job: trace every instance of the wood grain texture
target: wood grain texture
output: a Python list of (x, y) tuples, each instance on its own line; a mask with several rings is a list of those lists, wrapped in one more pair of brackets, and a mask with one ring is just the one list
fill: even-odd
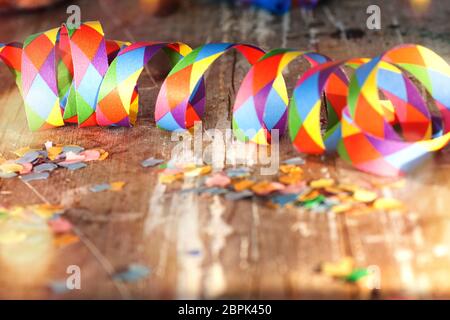
[[(308, 299), (312, 298), (363, 299), (370, 297), (364, 288), (343, 283), (320, 274), (316, 270), (321, 261), (336, 261), (345, 256), (352, 256), (360, 266), (377, 265), (381, 271), (381, 298), (450, 298), (450, 188), (450, 149), (446, 148), (416, 172), (406, 178), (406, 188), (396, 190), (385, 186), (384, 193), (394, 195), (408, 204), (409, 210), (404, 214), (379, 212), (357, 215), (314, 214), (300, 209), (271, 209), (250, 201), (228, 202), (218, 197), (206, 198), (191, 194), (170, 193), (165, 186), (158, 183), (156, 172), (140, 167), (140, 161), (151, 156), (170, 160), (173, 145), (170, 133), (157, 129), (152, 116), (156, 97), (164, 76), (164, 63), (150, 63), (140, 80), (141, 104), (138, 125), (132, 129), (76, 128), (72, 126), (32, 134), (27, 127), (22, 100), (5, 66), (0, 73), (0, 153), (6, 155), (17, 148), (50, 140), (64, 144), (77, 144), (87, 148), (100, 147), (110, 152), (108, 161), (92, 163), (85, 169), (73, 172), (58, 170), (46, 181), (31, 182), (32, 188), (17, 179), (0, 180), (0, 191), (13, 191), (0, 194), (0, 205), (21, 205), (47, 202), (62, 203), (68, 207), (67, 216), (75, 225), (84, 241), (58, 251), (50, 250), (24, 272), (8, 268), (8, 258), (3, 256), (0, 265), (0, 298), (136, 298), (140, 299), (203, 298), (265, 298)], [(450, 61), (450, 30), (448, 26), (449, 2), (433, 0), (427, 13), (420, 17), (411, 10), (407, 1), (328, 1), (312, 14), (298, 10), (282, 17), (273, 17), (262, 11), (233, 9), (223, 3), (212, 4), (199, 1), (182, 1), (180, 9), (170, 16), (159, 18), (146, 14), (137, 1), (79, 1), (83, 20), (101, 20), (108, 39), (182, 41), (194, 47), (204, 43), (224, 41), (252, 43), (266, 49), (285, 47), (317, 50), (335, 59), (376, 55), (401, 42), (412, 42), (428, 46)], [(225, 128), (229, 125), (231, 108), (238, 86), (249, 66), (233, 51), (220, 58), (209, 71), (207, 79), (207, 109), (204, 128)], [(0, 39), (4, 42), (23, 39), (30, 34), (55, 27), (66, 19), (65, 6), (35, 13), (1, 17)], [(337, 158), (324, 159), (308, 157), (306, 168), (307, 177), (333, 176), (343, 182), (384, 185), (388, 180), (357, 172)], [(65, 278), (67, 265), (80, 265), (82, 272), (82, 288), (59, 296), (47, 289), (48, 281)], [(110, 274), (135, 261), (149, 266), (153, 272), (147, 279), (131, 284), (113, 282)], [(383, 28), (379, 31), (365, 30), (366, 7), (375, 2), (382, 7)], [(83, 191), (87, 185), (122, 180), (128, 183), (123, 192), (94, 194)], [(305, 63), (293, 63), (285, 75), (291, 89), (296, 79), (307, 67)], [(287, 136), (283, 137), (280, 146), (282, 160), (296, 155)], [(335, 31), (344, 28), (364, 29), (364, 36), (356, 39)]]

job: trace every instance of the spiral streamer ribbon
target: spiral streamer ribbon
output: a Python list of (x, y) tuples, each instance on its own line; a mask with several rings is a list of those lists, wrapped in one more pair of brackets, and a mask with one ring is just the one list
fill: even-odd
[[(239, 139), (264, 145), (270, 143), (272, 130), (277, 129), (282, 134), (288, 129), (294, 147), (300, 152), (315, 154), (337, 151), (342, 158), (360, 170), (384, 176), (395, 176), (403, 174), (421, 162), (427, 155), (446, 146), (450, 139), (450, 66), (433, 51), (418, 45), (400, 45), (372, 59), (359, 58), (342, 61), (333, 61), (322, 54), (285, 49), (276, 49), (267, 53), (252, 45), (224, 43), (206, 44), (194, 50), (182, 43), (150, 42), (133, 43), (105, 40), (100, 22), (86, 22), (77, 29), (70, 29), (65, 26), (27, 37), (23, 45), (18, 43), (0, 44), (0, 57), (13, 73), (24, 100), (26, 114), (31, 131), (62, 126), (66, 123), (77, 123), (81, 127), (98, 125), (131, 127), (135, 122), (138, 112), (138, 98), (137, 81), (145, 66), (158, 51), (162, 50), (168, 54), (173, 67), (163, 83), (156, 102), (155, 117), (158, 127), (171, 131), (189, 129), (202, 118), (205, 110), (205, 87), (204, 74), (212, 63), (227, 51), (235, 49), (245, 57), (251, 66), (239, 89), (233, 109), (233, 130)], [(298, 80), (290, 101), (282, 73), (289, 63), (299, 57), (306, 59), (312, 66)], [(420, 83), (434, 101), (434, 107), (430, 108), (414, 83)], [(324, 131), (321, 121), (321, 107), (324, 102), (328, 120)], [(354, 70), (348, 78), (344, 67)]]

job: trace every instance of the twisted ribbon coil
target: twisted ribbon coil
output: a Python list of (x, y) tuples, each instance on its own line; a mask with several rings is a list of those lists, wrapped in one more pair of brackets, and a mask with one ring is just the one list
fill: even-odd
[[(277, 129), (282, 134), (288, 129), (294, 147), (300, 152), (315, 154), (337, 151), (342, 158), (360, 170), (380, 175), (395, 176), (403, 174), (419, 163), (429, 154), (446, 146), (450, 138), (450, 66), (433, 51), (418, 45), (404, 45), (396, 47), (372, 59), (359, 58), (336, 62), (321, 54), (278, 48), (267, 53), (252, 45), (226, 43), (206, 44), (193, 50), (184, 43), (150, 42), (133, 43), (105, 40), (100, 22), (86, 22), (77, 29), (70, 29), (65, 26), (27, 37), (23, 45), (18, 43), (0, 44), (0, 57), (13, 73), (24, 100), (26, 114), (31, 130), (54, 128), (69, 123), (77, 123), (81, 127), (97, 125), (130, 127), (135, 123), (138, 112), (138, 98), (137, 81), (145, 66), (158, 51), (163, 50), (169, 57), (173, 67), (160, 89), (155, 109), (155, 117), (158, 127), (171, 131), (189, 129), (202, 118), (205, 110), (205, 73), (211, 64), (227, 51), (235, 49), (245, 57), (251, 66), (239, 89), (233, 109), (233, 129), (238, 139), (264, 145), (271, 143), (271, 131)], [(282, 71), (297, 57), (304, 57), (312, 66), (301, 76), (296, 85), (290, 102)], [(436, 105), (430, 109), (414, 83), (422, 84)], [(324, 102), (328, 121), (325, 129), (321, 120), (321, 107)], [(354, 69), (348, 78), (343, 68)]]

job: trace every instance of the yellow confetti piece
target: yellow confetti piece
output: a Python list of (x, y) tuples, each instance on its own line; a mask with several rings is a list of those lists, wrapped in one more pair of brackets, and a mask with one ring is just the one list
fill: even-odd
[(281, 165), (280, 167), (280, 171), (283, 173), (287, 174), (292, 173), (303, 173), (303, 169), (297, 166), (293, 165)]
[(159, 177), (160, 184), (161, 183), (166, 184), (170, 184), (178, 180), (182, 180), (183, 178), (183, 173), (178, 173), (176, 174), (161, 174)]
[(288, 185), (297, 184), (301, 181), (302, 181), (302, 174), (300, 173), (289, 173), (291, 174), (284, 175), (279, 177), (279, 182), (283, 183)]
[(354, 266), (354, 262), (353, 258), (349, 257), (344, 257), (339, 261), (335, 263), (331, 262), (326, 262), (321, 265), (321, 272), (326, 275), (333, 277), (345, 277), (350, 274), (353, 270)]
[(246, 190), (247, 190), (252, 187), (255, 183), (254, 181), (244, 179), (244, 180), (239, 181), (233, 184), (235, 191), (240, 192)]
[(283, 189), (283, 187), (281, 184), (268, 181), (262, 181), (253, 185), (251, 188), (254, 193), (261, 195), (266, 195), (273, 192), (278, 191)]
[(346, 193), (348, 191), (341, 189), (342, 188), (331, 186), (333, 187), (328, 187), (324, 188), (324, 191), (330, 194), (337, 195)]
[(341, 204), (333, 206), (331, 209), (332, 212), (337, 213), (343, 213), (348, 211), (352, 209), (352, 205), (348, 203), (344, 203), (346, 204)]
[(196, 177), (202, 175), (208, 174), (213, 169), (209, 166), (203, 166), (205, 167), (201, 167), (189, 169), (183, 173), (187, 177)]
[(201, 167), (196, 167), (198, 166), (194, 163), (184, 163), (182, 164), (177, 164), (176, 167), (182, 169), (186, 170), (193, 169), (198, 169)]
[(124, 187), (126, 183), (127, 182), (121, 181), (118, 181), (110, 183), (111, 189), (109, 190), (116, 192), (121, 191)]
[(201, 174), (204, 175), (208, 174), (212, 171), (212, 167), (210, 166), (204, 166), (203, 168), (202, 166)]
[(58, 146), (53, 146), (55, 147), (51, 147), (47, 150), (48, 156), (48, 158), (53, 161), (54, 160), (60, 155), (63, 150), (63, 148)]
[(314, 180), (310, 182), (310, 187), (314, 189), (317, 189), (329, 187), (333, 186), (335, 183), (334, 179), (317, 179), (319, 180)]
[(405, 208), (404, 203), (399, 200), (392, 198), (379, 198), (374, 202), (373, 206), (375, 209), (382, 210), (400, 210)]
[(100, 161), (102, 161), (106, 159), (107, 157), (108, 159), (109, 154), (108, 152), (102, 149), (93, 149), (99, 151), (100, 153), (100, 157), (97, 159)]
[(0, 171), (4, 172), (5, 173), (9, 173), (18, 172), (22, 171), (24, 167), (22, 165), (14, 163), (10, 163), (6, 162), (0, 165)]
[(359, 202), (368, 203), (373, 201), (377, 199), (378, 196), (376, 192), (366, 190), (362, 189), (359, 189), (355, 191), (353, 195), (354, 200), (358, 201)]
[(36, 151), (40, 149), (33, 149), (27, 146), (28, 147), (25, 147), (18, 149), (12, 152), (19, 157), (22, 157), (27, 153), (31, 151)]
[(350, 192), (354, 192), (359, 189), (361, 188), (357, 186), (352, 184), (339, 184), (338, 187), (339, 188), (345, 191)]
[(63, 207), (59, 205), (46, 204), (42, 204), (40, 205), (32, 206), (31, 208), (35, 214), (45, 219), (48, 219), (52, 217), (56, 214), (61, 214), (65, 211)]
[(306, 193), (299, 196), (298, 199), (298, 200), (303, 202), (306, 201), (311, 200), (317, 198), (320, 194), (317, 190), (313, 190), (311, 191)]
[(12, 244), (19, 243), (23, 241), (27, 238), (27, 235), (25, 233), (16, 231), (14, 230), (10, 230), (5, 232), (0, 233), (0, 244), (4, 245), (7, 244)]

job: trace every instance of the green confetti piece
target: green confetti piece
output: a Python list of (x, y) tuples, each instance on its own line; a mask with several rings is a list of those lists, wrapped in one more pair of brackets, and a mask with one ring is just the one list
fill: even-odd
[(325, 199), (326, 199), (324, 195), (320, 195), (315, 198), (310, 200), (309, 200), (301, 202), (301, 205), (305, 207), (306, 208), (310, 209), (315, 207), (322, 203)]
[(350, 274), (345, 277), (345, 280), (349, 282), (354, 283), (371, 274), (371, 273), (368, 269), (364, 268), (357, 268), (359, 269), (354, 269)]

